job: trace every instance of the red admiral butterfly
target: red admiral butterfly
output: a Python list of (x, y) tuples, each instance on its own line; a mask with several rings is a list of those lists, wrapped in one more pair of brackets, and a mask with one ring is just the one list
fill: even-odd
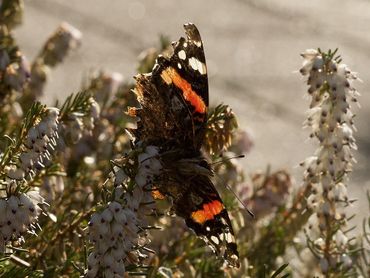
[(140, 109), (131, 109), (130, 114), (138, 117), (137, 129), (131, 130), (137, 141), (143, 142), (148, 145), (160, 146), (160, 157), (163, 167), (162, 173), (156, 181), (158, 191), (165, 196), (171, 197), (173, 201), (173, 208), (176, 214), (184, 219), (188, 227), (194, 230), (196, 234), (207, 242), (212, 249), (230, 265), (235, 267), (239, 267), (239, 257), (229, 216), (220, 197), (211, 180), (212, 169), (200, 152), (206, 129), (208, 105), (208, 85), (207, 70), (202, 41), (198, 30), (194, 24), (183, 25), (188, 39), (182, 38), (172, 44), (173, 52), (170, 57), (158, 56), (151, 73), (137, 75), (135, 92), (141, 105)]

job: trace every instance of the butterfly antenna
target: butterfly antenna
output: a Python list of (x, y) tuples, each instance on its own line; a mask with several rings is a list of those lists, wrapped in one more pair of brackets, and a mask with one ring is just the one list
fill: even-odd
[(231, 157), (225, 158), (221, 158), (220, 160), (210, 163), (210, 165), (215, 165), (226, 162), (227, 161), (234, 159), (244, 158), (245, 156), (246, 155), (242, 154), (240, 155), (239, 155)]
[[(244, 208), (252, 218), (255, 218), (255, 216), (247, 207), (242, 201), (239, 197), (228, 184), (225, 183), (226, 188), (231, 192), (238, 201)], [(243, 158), (246, 156), (243, 154), (235, 156), (226, 158), (222, 158), (218, 161), (216, 161), (212, 163), (209, 164), (211, 165), (216, 165), (234, 159)]]
[(250, 211), (244, 203), (228, 184), (226, 184), (226, 188), (231, 192), (248, 213), (252, 218), (255, 218), (255, 214), (254, 216), (253, 212)]

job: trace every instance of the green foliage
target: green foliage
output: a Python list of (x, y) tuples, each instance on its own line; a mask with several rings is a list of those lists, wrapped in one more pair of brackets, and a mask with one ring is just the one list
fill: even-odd
[(82, 91), (74, 95), (75, 94), (70, 95), (63, 104), (60, 109), (60, 120), (62, 121), (67, 119), (68, 115), (72, 115), (73, 113), (77, 113), (82, 115), (83, 116), (87, 114), (88, 113), (89, 105), (89, 99), (91, 98), (91, 94), (86, 91)]

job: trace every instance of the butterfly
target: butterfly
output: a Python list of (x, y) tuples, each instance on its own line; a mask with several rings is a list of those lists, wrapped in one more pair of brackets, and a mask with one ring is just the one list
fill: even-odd
[(186, 38), (182, 37), (177, 41), (172, 43), (172, 53), (168, 56), (158, 55), (151, 73), (136, 75), (136, 86), (134, 90), (141, 107), (132, 109), (130, 114), (138, 118), (137, 128), (130, 131), (140, 144), (160, 146), (160, 159), (163, 166), (162, 172), (156, 180), (157, 189), (161, 195), (172, 198), (174, 212), (185, 220), (187, 226), (195, 232), (197, 236), (201, 238), (230, 266), (239, 268), (239, 256), (231, 223), (228, 213), (211, 179), (213, 173), (210, 165), (202, 154), (201, 150), (205, 137), (209, 99), (207, 70), (203, 45), (198, 29), (193, 23), (184, 24)]

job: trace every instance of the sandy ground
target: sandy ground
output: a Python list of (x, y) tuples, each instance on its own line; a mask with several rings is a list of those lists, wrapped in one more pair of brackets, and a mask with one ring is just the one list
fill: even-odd
[(356, 125), (359, 131), (355, 134), (360, 148), (356, 155), (358, 162), (351, 177), (350, 188), (351, 197), (360, 199), (353, 209), (358, 214), (357, 223), (368, 213), (365, 192), (370, 189), (370, 124), (369, 93), (370, 38), (368, 30), (370, 23), (370, 1), (362, 0), (343, 1), (333, 0), (322, 1), (318, 0), (304, 1), (287, 0), (283, 1), (261, 0), (201, 0), (178, 1), (168, 0), (145, 1), (141, 0), (112, 0), (108, 1), (90, 0), (26, 0), (25, 24), (16, 30), (16, 36), (21, 47), (28, 57), (34, 57), (46, 39), (62, 21), (67, 21), (83, 32), (83, 46), (68, 58), (63, 65), (54, 70), (43, 101), (52, 104), (57, 96), (64, 97), (78, 90), (83, 76), (88, 70), (101, 68), (111, 71), (118, 71), (129, 79), (135, 73), (136, 57), (144, 49), (158, 44), (158, 34), (167, 34), (174, 40), (183, 35), (182, 24), (190, 21), (197, 25), (203, 37), (208, 65), (211, 103), (216, 104), (222, 102), (230, 105), (239, 117), (240, 126), (253, 134), (255, 147), (243, 163), (248, 171), (265, 168), (269, 163), (273, 169), (285, 168), (292, 172), (299, 184), (302, 178), (302, 169), (296, 167), (300, 161), (314, 152), (315, 142), (307, 141), (308, 131), (301, 128), (309, 101), (304, 96), (307, 88), (299, 74), (294, 73), (301, 65), (300, 53), (307, 48), (338, 49), (346, 64), (356, 71), (364, 82), (356, 85), (361, 94), (362, 109), (354, 108), (357, 114)]

